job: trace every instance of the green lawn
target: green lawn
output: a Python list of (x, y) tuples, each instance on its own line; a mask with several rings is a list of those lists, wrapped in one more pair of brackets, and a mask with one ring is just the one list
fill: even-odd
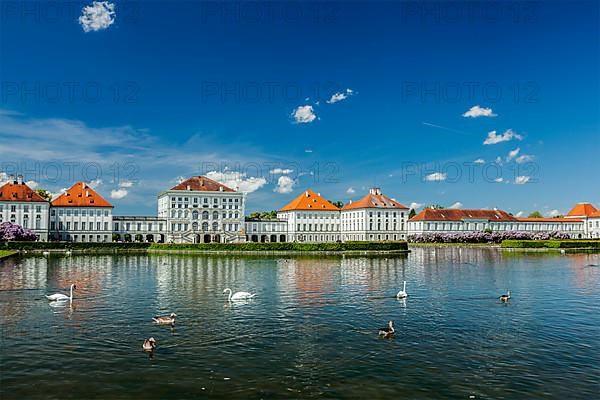
[(6, 257), (8, 257), (18, 252), (10, 250), (0, 250), (0, 259), (2, 259)]

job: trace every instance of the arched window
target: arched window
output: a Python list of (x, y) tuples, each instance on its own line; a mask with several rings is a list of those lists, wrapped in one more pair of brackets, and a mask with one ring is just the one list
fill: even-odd
[(216, 220), (217, 219), (219, 218), (219, 213), (216, 211), (213, 212), (213, 216), (212, 218)]
[(208, 224), (209, 223), (206, 222), (202, 223), (202, 229), (203, 231), (207, 231), (208, 229)]
[(176, 217), (176, 210), (172, 210), (171, 213), (171, 217), (174, 218)]
[(217, 222), (213, 222), (212, 227), (213, 230), (216, 231), (218, 230), (218, 224)]
[(183, 213), (180, 209), (178, 212), (178, 217), (181, 218), (182, 218), (183, 214)]
[(203, 211), (202, 215), (202, 219), (206, 220), (207, 219), (209, 218), (209, 212), (207, 211)]
[(194, 210), (192, 213), (192, 219), (198, 219), (198, 211)]
[(197, 231), (198, 229), (198, 224), (199, 223), (196, 222), (192, 223), (192, 229), (193, 231)]

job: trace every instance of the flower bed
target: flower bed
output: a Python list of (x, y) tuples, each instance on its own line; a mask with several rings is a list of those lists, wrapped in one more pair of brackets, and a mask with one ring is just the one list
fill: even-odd
[(536, 233), (515, 231), (503, 231), (501, 232), (470, 232), (448, 233), (428, 233), (408, 236), (408, 242), (413, 243), (480, 243), (499, 244), (506, 240), (545, 240), (556, 239), (560, 240), (569, 239), (569, 235), (561, 232), (540, 232)]

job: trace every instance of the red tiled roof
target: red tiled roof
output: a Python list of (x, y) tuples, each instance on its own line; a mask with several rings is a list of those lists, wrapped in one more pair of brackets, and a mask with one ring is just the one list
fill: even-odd
[(0, 187), (0, 201), (27, 202), (47, 202), (47, 200), (42, 197), (28, 186), (24, 183), (9, 182)]
[(114, 207), (90, 187), (90, 186), (83, 182), (78, 182), (51, 202), (52, 206), (55, 207)]
[(520, 222), (554, 222), (561, 223), (578, 222), (582, 222), (582, 220), (581, 219), (569, 218), (518, 218), (516, 219)]
[(435, 221), (460, 221), (466, 219), (486, 219), (492, 221), (504, 221), (508, 222), (513, 221), (517, 221), (517, 218), (502, 210), (486, 210), (464, 209), (436, 209), (426, 208), (409, 220), (412, 221), (424, 221), (428, 220)]
[(232, 192), (236, 191), (218, 182), (208, 178), (204, 176), (194, 176), (186, 180), (171, 188), (171, 190), (198, 191), (215, 191)]
[(306, 210), (321, 211), (339, 211), (339, 208), (335, 206), (328, 201), (323, 198), (318, 194), (310, 190), (306, 190), (288, 204), (279, 210), (280, 211)]
[(600, 218), (600, 210), (598, 211), (597, 211), (593, 213), (590, 215), (589, 216), (589, 217), (596, 218)]
[(346, 204), (343, 208), (343, 210), (359, 209), (366, 208), (383, 208), (408, 209), (407, 207), (396, 201), (391, 199), (384, 195), (379, 192), (375, 192), (378, 194), (370, 193), (368, 194), (360, 200)]
[(567, 215), (567, 216), (572, 217), (577, 217), (590, 216), (596, 212), (598, 211), (592, 204), (588, 203), (578, 203), (571, 209)]

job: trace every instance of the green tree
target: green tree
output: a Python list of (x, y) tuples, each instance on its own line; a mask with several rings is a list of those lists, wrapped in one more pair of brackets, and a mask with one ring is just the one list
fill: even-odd
[(543, 218), (543, 217), (542, 213), (538, 211), (534, 211), (527, 216), (530, 218)]
[(329, 201), (330, 203), (339, 208), (343, 208), (344, 207), (344, 203), (341, 201)]
[(43, 198), (48, 201), (51, 201), (52, 199), (52, 195), (48, 190), (44, 189), (37, 189), (36, 192), (38, 194)]
[(439, 209), (444, 209), (445, 207), (439, 204), (432, 204), (427, 206), (424, 208), (428, 208), (436, 210)]
[(564, 215), (560, 214), (557, 215), (552, 218), (564, 218)]
[(271, 211), (266, 212), (254, 212), (250, 213), (249, 217), (255, 219), (277, 219), (277, 213), (276, 209)]
[(408, 219), (409, 217), (409, 219), (414, 217), (416, 215), (416, 211), (415, 210), (411, 208), (409, 212)]

